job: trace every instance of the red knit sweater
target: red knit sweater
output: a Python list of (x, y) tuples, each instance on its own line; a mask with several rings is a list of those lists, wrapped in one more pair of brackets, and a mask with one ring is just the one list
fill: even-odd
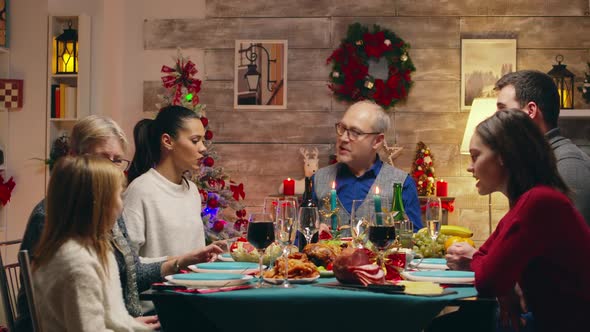
[(475, 274), (475, 285), (481, 296), (497, 296), (507, 294), (517, 282), (521, 285), (527, 301), (528, 309), (533, 312), (538, 330), (545, 331), (573, 331), (589, 329), (590, 315), (590, 228), (566, 196), (551, 188), (543, 186), (538, 186), (523, 194), (499, 223), (495, 231), (474, 255), (471, 266)]

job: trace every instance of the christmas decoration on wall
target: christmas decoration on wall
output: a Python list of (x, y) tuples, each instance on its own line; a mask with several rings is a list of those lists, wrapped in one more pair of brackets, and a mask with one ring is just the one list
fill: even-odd
[(9, 79), (0, 79), (0, 107), (9, 110), (16, 110), (22, 108), (23, 102), (23, 80)]
[(400, 155), (403, 149), (403, 147), (395, 146), (397, 145), (391, 146), (390, 147), (385, 139), (384, 142), (383, 147), (382, 149), (385, 154), (386, 160), (391, 166), (395, 166), (394, 164), (394, 160)]
[[(337, 99), (352, 102), (363, 100), (371, 100), (387, 109), (394, 106), (398, 102), (406, 99), (412, 85), (411, 74), (415, 69), (408, 52), (410, 45), (389, 30), (383, 29), (378, 25), (374, 25), (372, 30), (358, 23), (354, 23), (348, 27), (347, 37), (342, 40), (340, 46), (327, 58), (327, 64), (332, 64), (329, 87), (333, 92)], [(374, 77), (372, 67), (376, 68), (381, 64), (386, 65), (387, 78)]]
[[(202, 208), (201, 216), (204, 223), (207, 243), (219, 240), (238, 236), (244, 232), (247, 226), (246, 211), (240, 201), (245, 198), (244, 184), (233, 182), (223, 168), (216, 165), (217, 155), (212, 142), (214, 134), (209, 125), (209, 121), (205, 113), (205, 105), (199, 103), (199, 94), (201, 86), (201, 81), (195, 77), (197, 70), (195, 64), (187, 58), (183, 57), (179, 49), (174, 67), (163, 65), (161, 71), (164, 75), (162, 79), (163, 85), (166, 90), (166, 94), (160, 96), (162, 103), (156, 105), (159, 109), (170, 104), (183, 106), (194, 111), (199, 117), (205, 129), (204, 141), (207, 149), (199, 171), (190, 175), (190, 179), (197, 184), (201, 196)], [(235, 211), (235, 217), (223, 211), (228, 208)]]
[[(590, 104), (590, 72), (585, 72), (585, 78), (582, 86), (579, 86), (578, 89), (582, 93), (582, 97), (583, 97), (586, 103)], [(587, 65), (590, 70), (590, 62), (587, 62)]]
[(6, 182), (2, 175), (3, 171), (0, 171), (0, 203), (3, 207), (4, 206), (10, 201), (12, 192), (16, 184), (12, 176)]
[(433, 163), (434, 159), (430, 150), (423, 141), (417, 142), (416, 152), (416, 156), (412, 164), (412, 168), (410, 173), (414, 179), (416, 183), (418, 194), (420, 196), (434, 195), (435, 189), (435, 179)]

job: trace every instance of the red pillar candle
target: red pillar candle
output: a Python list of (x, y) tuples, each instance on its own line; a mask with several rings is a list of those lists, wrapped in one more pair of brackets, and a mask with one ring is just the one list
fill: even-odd
[(283, 194), (286, 196), (291, 196), (295, 195), (295, 180), (291, 179), (292, 178), (288, 178), (284, 180), (283, 181), (283, 188), (284, 186)]
[(440, 180), (436, 182), (436, 195), (439, 196), (445, 197), (448, 196), (448, 183), (442, 180)]

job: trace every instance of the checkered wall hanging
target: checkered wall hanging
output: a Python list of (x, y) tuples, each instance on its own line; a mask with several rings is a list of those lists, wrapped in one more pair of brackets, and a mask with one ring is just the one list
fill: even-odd
[(8, 109), (9, 110), (22, 108), (23, 98), (23, 80), (9, 79), (0, 79), (0, 108)]

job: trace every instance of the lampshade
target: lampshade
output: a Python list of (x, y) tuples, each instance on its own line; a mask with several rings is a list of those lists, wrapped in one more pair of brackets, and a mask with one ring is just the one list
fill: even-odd
[(474, 98), (464, 133), (460, 151), (461, 154), (469, 154), (469, 144), (475, 129), (477, 125), (490, 116), (497, 110), (496, 102), (496, 98)]

